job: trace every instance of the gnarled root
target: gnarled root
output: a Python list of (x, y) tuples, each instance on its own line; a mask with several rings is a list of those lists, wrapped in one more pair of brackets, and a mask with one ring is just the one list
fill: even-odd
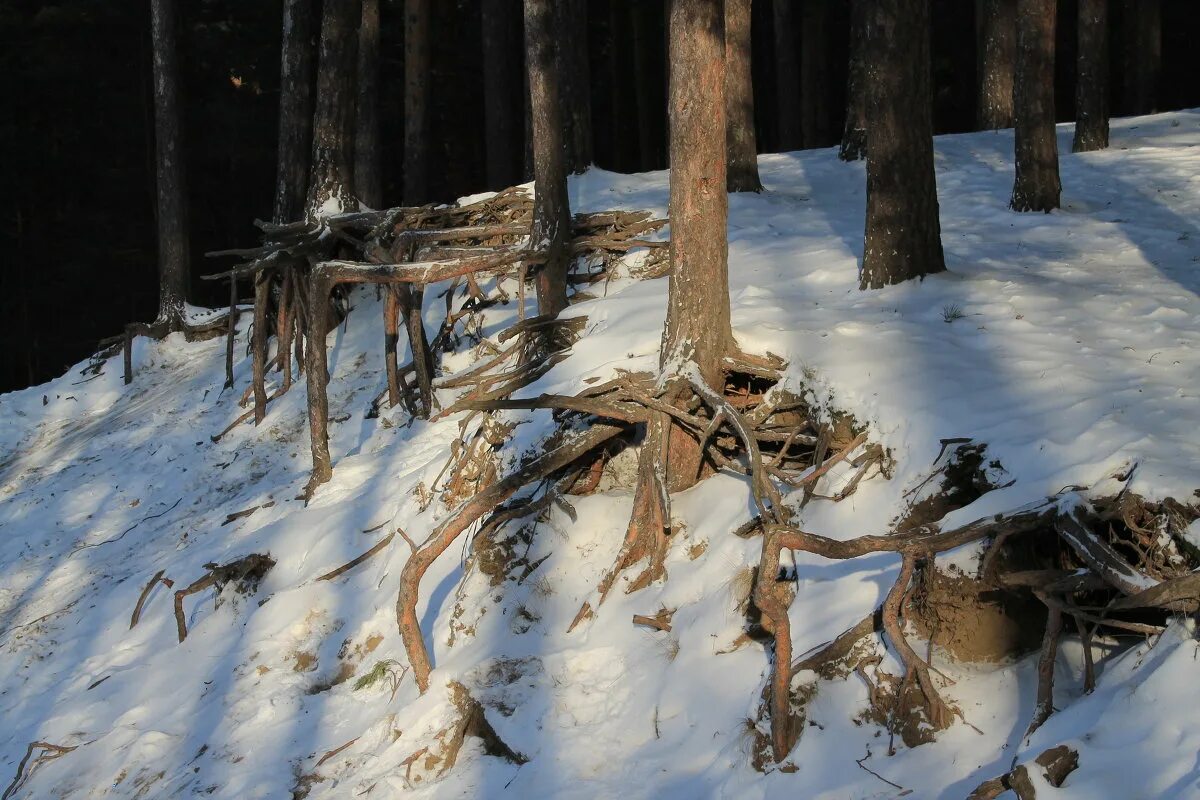
[(783, 762), (799, 737), (799, 730), (791, 710), (792, 644), (788, 608), (792, 600), (789, 584), (779, 581), (780, 558), (783, 547), (779, 530), (769, 526), (765, 531), (761, 557), (753, 595), (754, 601), (761, 613), (763, 625), (774, 636), (774, 655), (770, 684), (770, 718), (772, 754), (776, 763)]
[(905, 553), (902, 558), (902, 564), (899, 576), (884, 602), (882, 620), (883, 626), (889, 640), (897, 651), (906, 671), (897, 698), (894, 717), (897, 721), (904, 716), (908, 688), (915, 679), (924, 697), (928, 719), (935, 730), (943, 730), (953, 722), (953, 712), (941, 697), (932, 683), (928, 664), (918, 656), (906, 639), (903, 633), (901, 617), (905, 597), (915, 569), (916, 557), (913, 553)]
[[(653, 412), (647, 424), (647, 431), (639, 459), (638, 475), (635, 489), (633, 509), (625, 537), (615, 562), (599, 583), (595, 603), (597, 607), (604, 602), (622, 572), (647, 557), (650, 563), (643, 572), (629, 587), (628, 592), (643, 588), (665, 574), (664, 564), (671, 522), (668, 492), (663, 481), (667, 463), (670, 420), (665, 413)], [(584, 602), (568, 629), (572, 630), (582, 621), (594, 615), (591, 600)]]
[(397, 622), (418, 688), (423, 694), (428, 688), (431, 665), (416, 611), (420, 580), (438, 556), (473, 523), (508, 499), (525, 485), (548, 476), (570, 465), (588, 452), (620, 434), (624, 428), (597, 422), (585, 431), (553, 447), (548, 447), (545, 453), (468, 500), (425, 541), (410, 557), (403, 568), (397, 602)]

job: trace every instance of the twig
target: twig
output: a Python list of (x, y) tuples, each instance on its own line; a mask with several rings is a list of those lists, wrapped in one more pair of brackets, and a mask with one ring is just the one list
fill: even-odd
[(901, 791), (907, 791), (904, 787), (885, 778), (871, 769), (865, 766), (864, 762), (872, 756), (868, 746), (866, 754), (863, 758), (854, 760), (859, 767), (883, 782)]
[(316, 764), (315, 767), (319, 767), (331, 758), (335, 756), (357, 742), (359, 737), (356, 737), (334, 749), (326, 752)]
[(84, 544), (77, 547), (68, 554), (68, 558), (82, 550), (101, 546), (119, 541), (127, 534), (144, 522), (164, 516), (178, 506), (182, 500), (181, 496), (174, 504), (165, 510), (159, 513), (146, 516), (125, 530), (118, 536), (108, 540), (93, 544)]

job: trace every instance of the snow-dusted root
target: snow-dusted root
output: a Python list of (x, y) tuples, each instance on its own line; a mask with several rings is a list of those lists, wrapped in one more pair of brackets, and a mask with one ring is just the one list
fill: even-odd
[[(324, 348), (311, 346), (324, 340), (339, 287), (364, 283), (381, 287), (387, 294), (383, 312), (386, 387), (376, 404), (386, 395), (389, 405), (403, 403), (418, 416), (428, 418), (434, 410), (435, 355), (454, 337), (454, 325), (464, 316), (509, 298), (488, 297), (479, 284), (484, 277), (515, 278), (523, 315), (526, 283), (546, 259), (546, 251), (530, 246), (533, 198), (524, 187), (512, 187), (489, 197), (462, 205), (406, 207), (329, 215), (315, 220), (283, 224), (259, 223), (265, 242), (256, 248), (219, 251), (208, 255), (241, 257), (245, 263), (231, 270), (204, 277), (209, 280), (252, 278), (255, 284), (252, 389), (254, 408), (233, 423), (237, 425), (253, 416), (256, 425), (264, 419), (266, 404), (290, 389), (292, 372), (290, 341), (294, 336), (297, 362), (309, 373), (309, 400), (314, 470), (305, 497), (333, 475), (328, 452), (328, 404), (325, 392), (326, 362)], [(609, 211), (574, 216), (570, 255), (600, 261), (602, 268), (568, 276), (573, 285), (587, 284), (604, 278), (609, 261), (637, 247), (665, 253), (666, 241), (645, 239), (667, 224), (648, 212)], [(424, 288), (448, 282), (446, 320), (431, 342), (425, 330), (421, 312)], [(269, 396), (265, 385), (269, 355), (267, 318), (276, 317), (276, 368), (283, 373), (281, 386)], [(400, 329), (406, 332), (414, 359), (402, 368), (396, 361)], [(471, 297), (460, 311), (453, 310), (452, 298), (460, 286)], [(407, 385), (408, 374), (415, 378), (415, 387)]]
[[(1147, 504), (1126, 493), (1088, 503), (1078, 486), (1042, 502), (945, 530), (936, 522), (909, 524), (892, 533), (838, 540), (812, 534), (785, 524), (763, 523), (764, 544), (753, 596), (767, 633), (773, 637), (775, 654), (765, 700), (769, 708), (772, 758), (781, 764), (798, 739), (792, 678), (802, 670), (822, 671), (841, 661), (844, 675), (873, 659), (868, 653), (853, 654), (858, 643), (880, 628), (905, 669), (903, 677), (887, 697), (873, 688), (874, 716), (911, 743), (920, 743), (912, 724), (933, 733), (950, 725), (958, 712), (942, 699), (931, 677), (931, 669), (908, 642), (903, 629), (909, 621), (933, 643), (947, 643), (969, 631), (945, 630), (946, 624), (972, 626), (971, 603), (980, 604), (983, 593), (1016, 593), (1044, 606), (1046, 623), (1041, 638), (1037, 698), (1028, 733), (1035, 731), (1053, 712), (1053, 665), (1066, 618), (1071, 617), (1086, 649), (1085, 689), (1095, 684), (1090, 640), (1104, 627), (1125, 635), (1152, 636), (1162, 632), (1164, 626), (1147, 622), (1145, 612), (1153, 608), (1165, 624), (1165, 614), (1200, 611), (1200, 582), (1193, 570), (1198, 561), (1185, 553), (1183, 532), (1200, 513), (1179, 503)], [(812, 553), (828, 559), (852, 559), (872, 553), (893, 552), (901, 556), (901, 570), (881, 609), (838, 637), (826, 647), (793, 663), (788, 613), (792, 593), (781, 576), (780, 555), (784, 549)], [(975, 577), (945, 575), (936, 568), (936, 555), (973, 542), (986, 542), (981, 568)], [(912, 689), (923, 706), (921, 718), (912, 719)], [(1015, 650), (990, 656), (1011, 657), (1023, 652), (1015, 641)], [(942, 613), (941, 604), (954, 605), (953, 613)], [(948, 510), (965, 505), (951, 501)]]
[[(561, 442), (548, 444), (546, 452), (522, 468), (491, 485), (462, 504), (407, 560), (401, 575), (401, 586), (397, 600), (397, 621), (417, 686), (423, 694), (429, 687), (429, 677), (432, 667), (424, 642), (416, 609), (421, 578), (437, 558), (473, 523), (494, 510), (529, 483), (544, 479), (570, 466), (588, 452), (620, 434), (622, 429), (614, 425), (596, 424), (576, 436), (563, 435)], [(571, 474), (566, 480), (573, 482), (576, 476)]]

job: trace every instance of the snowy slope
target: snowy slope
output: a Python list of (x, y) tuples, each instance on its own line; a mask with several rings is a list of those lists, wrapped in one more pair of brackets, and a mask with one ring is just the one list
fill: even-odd
[[(1197, 648), (1184, 626), (1103, 662), (1097, 693), (1081, 697), (1078, 645), (1060, 652), (1057, 712), (1027, 743), (1021, 739), (1033, 707), (1033, 663), (984, 667), (934, 662), (954, 683), (943, 690), (966, 717), (931, 744), (886, 756), (887, 734), (854, 720), (866, 704), (866, 688), (856, 679), (821, 683), (789, 772), (757, 773), (749, 765), (746, 719), (754, 716), (769, 660), (758, 644), (722, 654), (742, 630), (737, 573), (758, 560), (759, 542), (729, 535), (752, 512), (744, 481), (720, 475), (677, 497), (672, 509), (686, 528), (668, 558), (669, 580), (632, 595), (615, 592), (593, 621), (567, 635), (567, 625), (615, 556), (632, 501), (621, 488), (574, 500), (575, 520), (557, 508), (541, 523), (525, 558), (546, 560), (527, 581), (496, 586), (477, 570), (463, 576), (464, 547), (456, 542), (424, 579), (420, 611), (435, 667), (430, 693), (418, 698), (411, 677), (354, 690), (355, 681), (378, 663), (400, 675), (407, 661), (394, 622), (394, 601), (408, 547), (397, 537), (381, 555), (334, 582), (314, 582), (399, 527), (419, 543), (449, 511), (437, 500), (421, 511), (459, 433), (457, 418), (411, 425), (399, 409), (368, 420), (366, 409), (383, 384), (379, 308), (372, 292), (361, 292), (346, 325), (330, 334), (333, 478), (307, 507), (296, 499), (308, 474), (303, 384), (271, 405), (263, 427), (240, 426), (215, 445), (208, 440), (237, 417), (250, 363), (238, 364), (238, 390), (222, 392), (224, 342), (137, 341), (134, 384), (122, 387), (119, 356), (91, 381), (76, 367), (59, 380), (0, 398), (0, 785), (7, 785), (31, 741), (78, 747), (39, 767), (14, 797), (286, 797), (303, 785), (311, 798), (368, 796), (745, 797), (963, 797), (981, 781), (1062, 742), (1079, 750), (1081, 767), (1053, 797), (1200, 797), (1200, 728), (1191, 717)], [(985, 441), (1015, 481), (954, 515), (958, 522), (1033, 501), (1073, 484), (1100, 488), (1134, 463), (1133, 490), (1147, 498), (1191, 500), (1200, 483), (1200, 298), (1200, 111), (1115, 121), (1110, 151), (1070, 155), (1070, 125), (1059, 128), (1064, 209), (1051, 215), (1011, 213), (1011, 131), (942, 137), (936, 143), (947, 274), (867, 294), (856, 289), (865, 204), (863, 166), (839, 163), (833, 149), (761, 157), (765, 194), (730, 198), (730, 264), (734, 330), (743, 349), (787, 358), (789, 383), (864, 421), (897, 462), (892, 480), (871, 479), (844, 503), (812, 503), (799, 521), (805, 529), (839, 538), (884, 531), (948, 437)], [(618, 278), (569, 311), (589, 318), (573, 354), (525, 392), (576, 391), (590, 378), (656, 366), (667, 282)], [(897, 558), (884, 554), (839, 564), (804, 556), (791, 620), (797, 654), (829, 640), (877, 606), (896, 576)], [(472, 689), (501, 737), (531, 760), (519, 768), (469, 746), (447, 777), (424, 776), (413, 758), (452, 717), (446, 686), (453, 679)], [(203, 575), (203, 564), (268, 552), (277, 562), (255, 595), (215, 604), (210, 591), (186, 599), (190, 636), (177, 644), (169, 591), (154, 589), (136, 629), (128, 620), (145, 582), (160, 569), (180, 587)], [(574, 210), (651, 209), (665, 215), (668, 174), (618, 175), (596, 170), (571, 181)], [(550, 434), (548, 413), (511, 412), (521, 424), (510, 458)], [(630, 616), (676, 608), (669, 634), (632, 627)], [(493, 336), (514, 319), (513, 308), (488, 315), (485, 332)], [(837, 490), (850, 468), (835, 469), (821, 491)], [(223, 525), (227, 515), (256, 506), (256, 513)], [(428, 295), (431, 323), (442, 302)]]

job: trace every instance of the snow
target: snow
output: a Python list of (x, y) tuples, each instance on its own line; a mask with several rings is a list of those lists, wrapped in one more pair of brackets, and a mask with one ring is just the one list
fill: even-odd
[[(122, 386), (119, 355), (94, 379), (79, 365), (57, 380), (0, 398), (0, 782), (6, 785), (33, 740), (79, 748), (39, 767), (15, 797), (287, 797), (305, 774), (312, 799), (357, 796), (751, 797), (882, 798), (901, 795), (855, 760), (918, 797), (954, 797), (1059, 743), (1079, 749), (1081, 766), (1052, 797), (1200, 797), (1200, 731), (1191, 718), (1196, 650), (1190, 623), (1101, 660), (1097, 691), (1082, 696), (1079, 643), (1065, 642), (1057, 665), (1056, 714), (1026, 742), (1036, 680), (1033, 661), (987, 667), (956, 664), (935, 652), (935, 667), (956, 682), (942, 690), (966, 717), (929, 744), (887, 756), (887, 734), (855, 719), (867, 703), (859, 679), (820, 683), (789, 772), (757, 773), (749, 765), (747, 733), (769, 664), (758, 644), (727, 652), (742, 629), (740, 573), (757, 562), (759, 542), (729, 535), (754, 509), (745, 480), (723, 474), (671, 499), (682, 529), (667, 558), (668, 580), (631, 595), (616, 590), (591, 622), (565, 630), (616, 554), (632, 502), (626, 488), (573, 499), (574, 518), (557, 506), (538, 527), (526, 559), (548, 558), (526, 581), (498, 586), (463, 564), (469, 551), (457, 541), (425, 577), (418, 609), (435, 667), (430, 693), (418, 698), (411, 677), (354, 690), (355, 680), (383, 659), (407, 666), (392, 608), (408, 548), (399, 537), (380, 555), (335, 581), (314, 582), (399, 527), (418, 543), (449, 513), (439, 499), (427, 504), (462, 418), (411, 424), (399, 409), (370, 420), (365, 411), (383, 384), (379, 311), (372, 291), (357, 291), (349, 321), (329, 336), (332, 480), (307, 505), (296, 499), (307, 477), (308, 447), (303, 384), (270, 405), (265, 423), (209, 440), (237, 417), (250, 363), (237, 364), (238, 390), (224, 392), (224, 342), (135, 341), (133, 385)], [(730, 198), (730, 264), (733, 325), (742, 348), (788, 359), (787, 381), (826, 407), (852, 412), (893, 455), (894, 477), (869, 479), (845, 502), (812, 502), (799, 520), (805, 529), (838, 539), (884, 531), (938, 457), (941, 438), (983, 441), (1013, 482), (952, 515), (950, 525), (1042, 500), (1072, 485), (1097, 498), (1123, 486), (1113, 476), (1135, 466), (1130, 489), (1148, 498), (1192, 501), (1200, 482), (1198, 315), (1200, 311), (1200, 110), (1115, 121), (1110, 151), (1070, 155), (1071, 125), (1059, 127), (1064, 208), (1049, 215), (1010, 212), (1012, 131), (939, 137), (936, 163), (948, 273), (870, 293), (857, 290), (865, 184), (862, 164), (841, 164), (832, 149), (761, 157), (765, 193)], [(567, 312), (589, 321), (571, 355), (525, 392), (577, 392), (584, 381), (657, 368), (668, 281), (616, 277)], [(791, 615), (796, 654), (832, 639), (880, 604), (899, 566), (889, 553), (836, 563), (800, 553)], [(451, 720), (449, 681), (471, 688), (501, 737), (531, 760), (519, 768), (468, 745), (446, 777), (408, 768)], [(203, 575), (206, 562), (225, 563), (255, 551), (277, 559), (254, 597), (231, 597), (216, 608), (210, 590), (185, 599), (189, 638), (177, 644), (169, 590), (154, 588), (136, 629), (128, 621), (143, 586), (159, 568), (180, 588)], [(667, 209), (667, 173), (620, 175), (594, 170), (570, 182), (574, 210)], [(506, 459), (538, 446), (553, 428), (547, 412), (509, 412), (518, 425)], [(630, 617), (674, 609), (669, 634), (631, 626)], [(493, 337), (516, 318), (513, 307), (488, 312), (483, 331)], [(821, 485), (832, 494), (850, 475), (842, 464)], [(427, 312), (435, 325), (443, 303), (430, 291)], [(255, 506), (258, 511), (224, 526), (226, 515)], [(342, 663), (357, 663), (356, 676), (338, 681)]]

